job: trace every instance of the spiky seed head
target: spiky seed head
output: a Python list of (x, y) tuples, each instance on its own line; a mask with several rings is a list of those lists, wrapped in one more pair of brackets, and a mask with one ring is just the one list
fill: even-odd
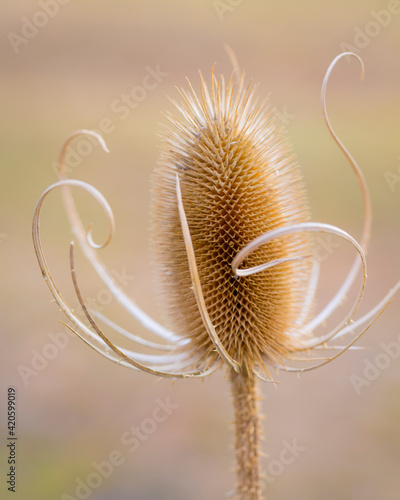
[[(176, 105), (182, 117), (168, 116), (171, 124), (164, 133), (160, 157), (152, 181), (151, 244), (157, 278), (157, 287), (168, 326), (177, 334), (192, 339), (189, 346), (200, 358), (200, 365), (205, 367), (215, 362), (218, 356), (202, 322), (193, 291), (177, 205), (176, 173), (179, 177), (184, 208), (188, 222), (204, 297), (210, 318), (223, 345), (231, 357), (250, 370), (255, 366), (278, 362), (293, 350), (295, 323), (301, 311), (309, 280), (310, 266), (293, 262), (284, 263), (255, 275), (237, 278), (232, 272), (231, 263), (238, 251), (255, 238), (269, 230), (309, 220), (309, 211), (298, 167), (277, 118), (265, 103), (258, 105), (251, 85), (244, 87), (244, 75), (238, 85), (233, 84), (232, 77), (226, 86), (223, 76), (217, 80), (212, 74), (210, 94), (201, 76), (201, 93), (198, 97), (190, 85), (190, 92), (180, 91), (182, 102)], [(310, 254), (310, 242), (304, 234), (298, 233), (269, 242), (249, 256), (243, 264), (246, 268), (273, 260)]]

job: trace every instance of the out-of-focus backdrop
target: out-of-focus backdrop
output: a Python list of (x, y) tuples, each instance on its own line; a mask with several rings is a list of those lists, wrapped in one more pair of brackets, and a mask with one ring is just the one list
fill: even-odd
[[(162, 112), (173, 109), (168, 97), (177, 98), (176, 86), (186, 86), (186, 76), (198, 88), (199, 68), (207, 79), (214, 64), (216, 74), (231, 75), (231, 64), (223, 45), (229, 44), (249, 79), (259, 83), (259, 97), (270, 95), (271, 106), (285, 124), (307, 185), (314, 220), (340, 225), (359, 239), (362, 225), (362, 203), (355, 177), (326, 130), (321, 112), (320, 87), (329, 62), (342, 50), (354, 50), (363, 58), (367, 72), (362, 83), (357, 60), (340, 61), (328, 86), (328, 107), (333, 126), (363, 168), (371, 192), (374, 218), (366, 294), (360, 315), (378, 302), (399, 278), (400, 150), (400, 2), (394, 1), (283, 2), (254, 0), (186, 1), (23, 1), (2, 3), (1, 9), (0, 84), (0, 157), (1, 353), (0, 430), (1, 498), (36, 499), (194, 500), (223, 498), (234, 487), (231, 411), (228, 382), (221, 371), (205, 381), (161, 381), (110, 363), (64, 330), (59, 320), (65, 319), (53, 302), (38, 267), (31, 242), (31, 223), (34, 207), (42, 191), (57, 179), (55, 170), (61, 145), (70, 132), (82, 128), (102, 130), (111, 154), (81, 139), (74, 142), (69, 155), (69, 176), (90, 182), (104, 193), (114, 210), (117, 228), (115, 238), (100, 254), (119, 279), (121, 287), (155, 318), (161, 320), (154, 299), (147, 242), (150, 177), (158, 156), (160, 122), (165, 123)], [(349, 352), (325, 368), (301, 375), (276, 374), (279, 385), (265, 384), (261, 388), (264, 423), (264, 498), (308, 500), (394, 500), (400, 497), (400, 302), (398, 297), (359, 343), (368, 349)], [(59, 286), (70, 303), (75, 304), (68, 269), (68, 245), (71, 235), (59, 192), (52, 192), (44, 205), (42, 223), (44, 249)], [(113, 301), (80, 252), (76, 261), (85, 298), (122, 325), (141, 335), (149, 335)], [(335, 241), (320, 240), (324, 270), (316, 307), (320, 308), (342, 281), (354, 256)], [(17, 494), (7, 492), (6, 397), (8, 386), (17, 390)], [(87, 194), (75, 192), (86, 225), (93, 220), (95, 239), (106, 235), (104, 216)], [(154, 424), (153, 411), (170, 401), (165, 421)], [(145, 81), (154, 88), (142, 92)]]

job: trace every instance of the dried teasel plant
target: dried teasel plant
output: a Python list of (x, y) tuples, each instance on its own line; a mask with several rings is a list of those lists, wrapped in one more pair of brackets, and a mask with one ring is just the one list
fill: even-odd
[[(230, 378), (235, 416), (236, 435), (235, 444), (237, 471), (236, 497), (241, 500), (261, 499), (259, 460), (260, 421), (258, 405), (257, 380), (272, 381), (271, 368), (294, 372), (305, 372), (331, 362), (352, 346), (384, 310), (400, 287), (400, 282), (369, 312), (357, 320), (353, 319), (362, 298), (366, 282), (366, 254), (371, 228), (371, 203), (366, 183), (360, 168), (333, 131), (326, 112), (325, 97), (329, 77), (338, 60), (346, 55), (356, 58), (364, 71), (363, 62), (357, 54), (343, 53), (336, 57), (329, 67), (322, 86), (322, 107), (328, 130), (350, 163), (361, 190), (364, 208), (364, 224), (360, 243), (342, 229), (325, 223), (311, 222), (306, 195), (299, 171), (280, 124), (265, 104), (257, 104), (254, 87), (245, 85), (243, 76), (234, 82), (234, 72), (228, 83), (212, 74), (210, 89), (201, 76), (201, 91), (199, 96), (189, 82), (189, 91), (180, 90), (181, 104), (174, 103), (182, 116), (168, 115), (170, 124), (164, 133), (161, 155), (153, 177), (151, 227), (151, 247), (168, 329), (155, 322), (119, 289), (96, 252), (110, 241), (114, 228), (112, 210), (100, 192), (85, 182), (67, 179), (65, 162), (68, 145), (78, 134), (91, 134), (108, 151), (103, 139), (95, 132), (84, 130), (76, 132), (67, 139), (61, 151), (59, 180), (44, 191), (36, 207), (33, 222), (33, 240), (40, 268), (55, 299), (73, 325), (68, 327), (90, 346), (107, 358), (121, 365), (171, 379), (205, 377), (220, 367), (226, 367)], [(74, 262), (74, 243), (70, 249), (70, 267), (76, 294), (87, 321), (83, 321), (67, 304), (56, 285), (44, 257), (40, 236), (40, 213), (44, 199), (55, 187), (61, 187), (64, 201), (74, 234), (89, 261), (118, 301), (140, 322), (159, 338), (152, 342), (127, 331), (99, 312), (87, 309), (78, 284)], [(312, 318), (312, 312), (319, 274), (319, 261), (315, 258), (311, 232), (332, 234), (346, 241), (355, 249), (357, 256), (344, 282), (329, 303)], [(94, 243), (90, 230), (86, 233), (69, 190), (70, 186), (78, 186), (89, 192), (106, 212), (110, 226), (109, 236), (102, 245)], [(358, 292), (349, 311), (329, 333), (318, 334), (318, 329), (339, 307), (359, 274), (361, 278)], [(101, 323), (130, 339), (136, 346), (154, 349), (157, 355), (115, 346), (100, 328)], [(351, 338), (343, 347), (331, 342), (350, 334)], [(287, 366), (289, 360), (312, 362), (303, 367)]]

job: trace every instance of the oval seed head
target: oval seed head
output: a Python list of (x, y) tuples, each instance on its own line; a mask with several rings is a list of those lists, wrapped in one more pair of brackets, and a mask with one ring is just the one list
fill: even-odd
[[(306, 261), (286, 262), (251, 276), (236, 278), (231, 269), (232, 259), (244, 246), (263, 233), (283, 226), (308, 221), (309, 213), (298, 167), (275, 115), (264, 105), (258, 105), (254, 97), (254, 88), (243, 86), (244, 76), (236, 89), (231, 78), (227, 86), (222, 77), (217, 80), (212, 74), (211, 95), (201, 77), (201, 95), (197, 96), (190, 85), (190, 94), (180, 90), (182, 104), (176, 106), (182, 115), (180, 119), (168, 115), (172, 126), (164, 132), (160, 158), (152, 180), (151, 245), (158, 282), (157, 287), (168, 325), (175, 333), (192, 340), (187, 346), (198, 359), (197, 367), (205, 368), (217, 361), (218, 355), (202, 322), (194, 294), (177, 205), (176, 175), (179, 176), (182, 197), (207, 310), (218, 336), (229, 355), (248, 370), (271, 363), (276, 364), (295, 349), (295, 323), (300, 314), (309, 282), (310, 266)], [(251, 267), (277, 259), (310, 255), (310, 241), (304, 234), (299, 233), (271, 241), (254, 252), (245, 260), (244, 267)]]

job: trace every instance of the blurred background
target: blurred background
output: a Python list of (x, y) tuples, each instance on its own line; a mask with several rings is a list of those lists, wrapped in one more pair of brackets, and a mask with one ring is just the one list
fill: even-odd
[[(0, 236), (1, 271), (0, 458), (2, 498), (8, 498), (3, 470), (8, 472), (6, 438), (6, 388), (17, 388), (17, 493), (12, 498), (27, 500), (92, 498), (96, 500), (193, 500), (222, 498), (234, 488), (232, 413), (228, 382), (222, 371), (203, 381), (161, 381), (110, 363), (64, 330), (63, 319), (42, 278), (31, 243), (31, 221), (35, 205), (42, 191), (56, 180), (55, 168), (62, 143), (73, 130), (84, 128), (102, 130), (111, 154), (87, 141), (76, 139), (69, 154), (69, 177), (85, 180), (100, 189), (113, 207), (116, 220), (116, 236), (100, 256), (119, 277), (123, 290), (156, 319), (162, 321), (155, 304), (147, 242), (150, 178), (158, 156), (160, 123), (166, 123), (161, 113), (173, 108), (167, 97), (177, 98), (177, 87), (186, 86), (186, 76), (198, 88), (198, 69), (208, 78), (214, 63), (216, 73), (231, 75), (231, 64), (223, 46), (229, 43), (248, 78), (259, 84), (259, 98), (270, 95), (271, 106), (284, 123), (301, 167), (309, 194), (313, 220), (336, 224), (360, 238), (362, 223), (362, 202), (354, 175), (325, 128), (321, 111), (320, 88), (330, 61), (342, 50), (355, 50), (364, 60), (367, 74), (361, 83), (358, 61), (340, 61), (329, 83), (327, 103), (334, 128), (362, 167), (371, 190), (374, 219), (366, 295), (359, 315), (378, 302), (400, 277), (399, 251), (400, 175), (400, 5), (394, 1), (285, 2), (253, 0), (157, 1), (72, 2), (22, 0), (1, 5), (0, 90), (1, 127)], [(267, 384), (260, 387), (264, 418), (263, 466), (266, 499), (311, 499), (392, 500), (400, 498), (400, 320), (398, 297), (360, 342), (367, 350), (349, 352), (322, 369), (301, 375), (276, 374), (279, 385)], [(47, 198), (42, 215), (43, 243), (51, 269), (69, 303), (75, 304), (68, 268), (70, 232), (59, 191)], [(84, 296), (120, 324), (140, 335), (149, 336), (109, 295), (81, 253), (77, 251), (77, 265)], [(339, 248), (337, 257), (328, 244), (316, 309), (320, 308), (343, 279), (353, 257), (351, 251)], [(76, 198), (85, 223), (94, 222), (94, 237), (100, 240), (107, 234), (104, 216), (87, 194), (76, 191)], [(154, 427), (153, 412), (161, 403), (171, 402), (168, 418)], [(144, 92), (137, 88), (148, 80), (154, 88)], [(142, 432), (135, 443), (132, 436), (135, 427)], [(122, 103), (128, 94), (131, 105)]]

